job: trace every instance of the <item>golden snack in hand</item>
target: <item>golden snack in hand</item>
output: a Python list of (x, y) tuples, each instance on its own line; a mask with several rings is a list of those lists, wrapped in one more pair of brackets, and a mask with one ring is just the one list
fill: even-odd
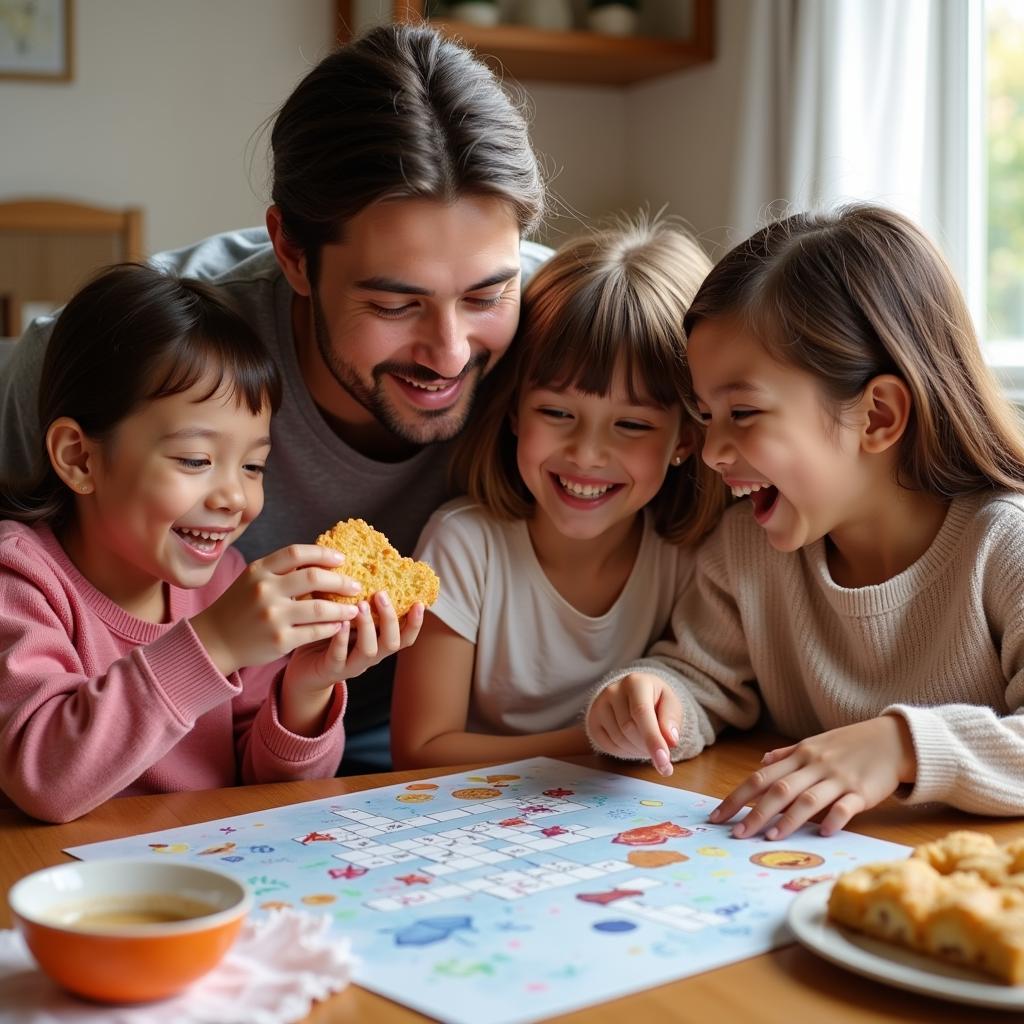
[(360, 600), (369, 600), (377, 591), (386, 591), (398, 616), (404, 615), (417, 601), (429, 607), (438, 597), (439, 581), (431, 567), (424, 562), (401, 556), (385, 536), (361, 519), (350, 519), (338, 523), (316, 539), (316, 544), (337, 550), (346, 558), (334, 571), (358, 582), (363, 588), (357, 595), (316, 594), (341, 603), (357, 604)]

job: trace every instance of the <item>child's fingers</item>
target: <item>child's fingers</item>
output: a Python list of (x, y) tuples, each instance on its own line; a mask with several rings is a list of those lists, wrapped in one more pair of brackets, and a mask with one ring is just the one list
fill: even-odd
[(346, 670), (351, 628), (350, 621), (344, 621), (332, 639), (325, 652), (324, 657), (325, 667), (329, 678), (345, 679), (347, 674)]
[(374, 595), (374, 600), (377, 606), (379, 622), (377, 642), (379, 651), (385, 655), (397, 652), (402, 644), (401, 631), (398, 618), (389, 597), (386, 592), (382, 591)]
[(345, 575), (317, 566), (304, 566), (276, 575), (276, 583), (282, 595), (291, 598), (300, 598), (313, 593), (337, 594), (341, 596), (352, 597), (358, 594), (362, 589), (362, 585)]
[(417, 639), (425, 618), (425, 609), (422, 603), (417, 602), (410, 608), (405, 617), (400, 631), (400, 648), (404, 649), (412, 645)]
[(663, 691), (657, 705), (657, 713), (660, 731), (669, 747), (675, 747), (679, 741), (679, 727), (682, 720), (682, 706), (678, 698), (670, 688), (666, 687)]
[(592, 707), (588, 719), (588, 723), (591, 734), (603, 750), (615, 756), (627, 757), (636, 756), (637, 748), (624, 735), (619, 725), (612, 702), (599, 698)]
[(666, 777), (672, 774), (673, 769), (653, 699), (653, 687), (632, 688), (628, 693), (628, 704), (629, 718), (639, 736), (640, 748), (646, 751), (658, 773)]
[(302, 566), (313, 566), (336, 567), (342, 565), (345, 557), (337, 551), (314, 544), (292, 544), (277, 550), (258, 560), (253, 565), (277, 574), (288, 573)]
[(288, 632), (288, 641), (283, 645), (281, 653), (288, 653), (298, 648), (334, 637), (341, 629), (347, 627), (347, 623), (316, 623), (295, 625)]
[(811, 814), (818, 810), (811, 789), (822, 781), (822, 774), (819, 766), (811, 765), (793, 770), (787, 765), (785, 771), (778, 771), (762, 792), (745, 818), (734, 827), (732, 834), (735, 838), (748, 838), (759, 833), (776, 815), (791, 811), (791, 820), (798, 819), (805, 821), (809, 815), (802, 812), (809, 808)]
[(835, 803), (844, 791), (842, 785), (835, 778), (825, 778), (800, 793), (780, 818), (765, 831), (765, 838), (769, 840), (785, 839), (821, 811)]
[(292, 602), (288, 609), (289, 620), (295, 624), (311, 624), (317, 622), (328, 623), (349, 622), (359, 614), (356, 605), (345, 604), (324, 599), (311, 599)]
[(822, 822), (820, 832), (824, 836), (830, 836), (846, 826), (853, 817), (867, 808), (867, 802), (859, 793), (846, 793), (834, 803)]
[(362, 657), (369, 659), (376, 657), (378, 650), (378, 644), (377, 631), (372, 619), (372, 615), (369, 602), (361, 600), (358, 605), (358, 614), (355, 620), (356, 635), (355, 648)]
[(793, 744), (788, 746), (767, 751), (763, 756), (761, 761), (762, 765), (770, 765), (790, 755), (796, 748), (797, 744)]

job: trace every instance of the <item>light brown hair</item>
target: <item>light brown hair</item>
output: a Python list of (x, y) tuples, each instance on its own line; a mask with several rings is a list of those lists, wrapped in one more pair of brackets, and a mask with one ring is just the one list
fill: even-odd
[[(568, 242), (537, 271), (524, 291), (519, 331), (510, 352), (487, 378), (473, 418), (457, 445), (453, 466), (454, 483), (495, 515), (508, 519), (531, 517), (535, 503), (516, 465), (516, 440), (509, 421), (522, 389), (535, 387), (574, 388), (589, 394), (608, 395), (616, 369), (622, 365), (632, 401), (643, 397), (665, 407), (681, 405), (690, 385), (684, 350), (683, 319), (691, 299), (711, 263), (689, 234), (668, 220), (636, 218)], [(650, 505), (658, 533), (673, 542), (694, 543), (717, 523), (727, 496), (718, 476), (699, 460), (699, 443), (681, 468), (673, 468)], [(699, 442), (699, 428), (693, 425), (695, 442)]]
[(731, 250), (714, 268), (695, 297), (685, 322), (688, 336), (701, 320), (736, 315), (780, 362), (800, 367), (816, 376), (837, 418), (859, 398), (869, 381), (880, 374), (898, 375), (911, 390), (913, 409), (899, 449), (897, 483), (944, 499), (996, 487), (1024, 493), (1024, 434), (1016, 414), (984, 360), (965, 300), (947, 262), (921, 229), (899, 213), (877, 206), (857, 203), (830, 212), (797, 214), (768, 225)]

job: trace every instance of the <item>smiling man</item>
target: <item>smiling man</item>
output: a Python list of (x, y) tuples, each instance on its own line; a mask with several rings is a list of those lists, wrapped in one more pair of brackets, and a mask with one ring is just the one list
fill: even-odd
[[(481, 379), (508, 348), (517, 327), (521, 286), (549, 251), (525, 240), (543, 214), (544, 189), (524, 120), (487, 68), (467, 51), (424, 26), (383, 26), (325, 58), (302, 80), (278, 113), (272, 131), (273, 189), (265, 226), (216, 236), (185, 249), (152, 257), (154, 266), (219, 284), (276, 355), (284, 381), (284, 401), (272, 424), (273, 449), (266, 478), (264, 510), (238, 544), (249, 561), (290, 542), (309, 542), (340, 518), (361, 517), (387, 534), (400, 551), (411, 551), (429, 514), (447, 497), (448, 441), (463, 429)], [(53, 318), (43, 318), (28, 329), (0, 382), (0, 478), (30, 477), (43, 455), (35, 392)], [(392, 665), (389, 660), (349, 688), (346, 757), (353, 770), (388, 767), (387, 732)]]

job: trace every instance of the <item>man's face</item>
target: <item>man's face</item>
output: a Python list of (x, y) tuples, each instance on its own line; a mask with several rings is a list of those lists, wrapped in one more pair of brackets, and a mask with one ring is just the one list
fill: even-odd
[(312, 285), (313, 339), (329, 379), (307, 380), (317, 403), (342, 424), (373, 429), (374, 422), (405, 442), (420, 445), (447, 440), (462, 430), (481, 377), (508, 348), (517, 326), (520, 301), (519, 229), (510, 205), (496, 198), (467, 197), (450, 204), (417, 198), (386, 201), (367, 207), (345, 225), (343, 241), (323, 246), (317, 279)]

